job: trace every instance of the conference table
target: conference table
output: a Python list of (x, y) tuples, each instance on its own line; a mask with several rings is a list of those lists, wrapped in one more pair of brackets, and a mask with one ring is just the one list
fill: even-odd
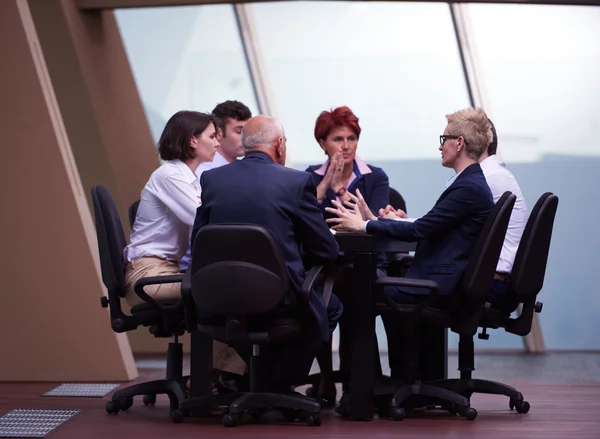
[[(351, 393), (350, 412), (351, 420), (372, 420), (374, 411), (375, 361), (373, 353), (375, 349), (375, 306), (374, 283), (377, 277), (377, 253), (408, 253), (415, 250), (416, 242), (405, 242), (377, 235), (337, 233), (335, 237), (342, 253), (351, 258), (356, 279), (353, 290), (347, 299), (350, 302), (344, 312), (349, 312), (353, 327), (351, 343)], [(423, 381), (447, 378), (447, 330), (433, 327), (426, 327), (427, 334), (419, 334), (426, 344), (420, 351), (426, 353), (421, 364), (421, 377)]]
[[(375, 315), (374, 282), (377, 277), (377, 257), (381, 252), (390, 253), (408, 253), (416, 248), (416, 244), (397, 240), (382, 236), (362, 234), (336, 233), (335, 237), (341, 252), (351, 259), (356, 277), (347, 307), (354, 328), (351, 342), (351, 384), (352, 394), (350, 406), (351, 420), (372, 420), (374, 411), (374, 391), (376, 371), (375, 359), (373, 353), (375, 349)], [(209, 396), (212, 392), (212, 339), (207, 335), (197, 330), (191, 332), (191, 353), (190, 357), (191, 397)], [(443, 379), (447, 377), (447, 330), (432, 327), (427, 329), (426, 345), (427, 359), (421, 363), (421, 376), (423, 380)], [(199, 415), (203, 413), (193, 413)]]

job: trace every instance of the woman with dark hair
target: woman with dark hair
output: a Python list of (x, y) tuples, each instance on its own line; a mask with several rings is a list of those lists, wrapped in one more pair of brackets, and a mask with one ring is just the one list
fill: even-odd
[[(365, 163), (356, 153), (361, 130), (358, 117), (346, 105), (330, 111), (323, 111), (316, 120), (314, 136), (328, 158), (323, 164), (309, 167), (306, 171), (312, 173), (317, 185), (317, 198), (325, 218), (336, 217), (325, 209), (333, 207), (332, 199), (342, 203), (351, 201), (349, 193), (360, 193), (366, 201), (371, 211), (376, 215), (389, 204), (389, 179), (382, 169)], [(311, 389), (307, 394), (321, 397), (327, 404), (335, 404), (336, 389), (333, 381), (331, 343), (329, 342), (322, 350), (317, 357), (321, 373), (320, 384)], [(346, 316), (342, 315), (339, 322), (340, 334), (340, 344), (339, 348), (340, 366), (344, 388), (348, 388), (350, 356), (348, 342), (351, 338), (352, 327)], [(335, 292), (342, 300), (354, 280), (351, 267), (346, 265), (336, 277), (334, 288)], [(386, 261), (382, 254), (377, 263), (381, 268)], [(377, 350), (373, 355), (379, 355)]]
[[(177, 274), (180, 270), (178, 262), (189, 248), (191, 231), (197, 209), (200, 204), (200, 187), (195, 172), (200, 163), (213, 160), (219, 144), (216, 138), (216, 129), (212, 116), (203, 113), (191, 111), (180, 111), (173, 115), (166, 124), (158, 143), (158, 152), (161, 159), (165, 161), (151, 176), (141, 193), (141, 198), (135, 222), (131, 233), (130, 244), (124, 249), (124, 256), (127, 261), (126, 272), (126, 301), (132, 306), (146, 302), (134, 293), (134, 286), (137, 280), (144, 277)], [(165, 299), (180, 298), (180, 283), (145, 286), (144, 291), (155, 299)]]

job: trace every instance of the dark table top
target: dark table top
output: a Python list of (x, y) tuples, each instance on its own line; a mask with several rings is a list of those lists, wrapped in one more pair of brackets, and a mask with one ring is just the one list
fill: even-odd
[(417, 242), (408, 242), (397, 240), (392, 238), (379, 235), (344, 233), (339, 232), (334, 235), (341, 251), (347, 254), (352, 253), (375, 253), (379, 252), (402, 253), (407, 253), (415, 250)]

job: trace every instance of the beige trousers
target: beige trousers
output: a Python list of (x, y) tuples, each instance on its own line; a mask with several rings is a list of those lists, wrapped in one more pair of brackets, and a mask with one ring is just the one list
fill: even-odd
[[(156, 257), (144, 257), (134, 260), (127, 264), (125, 276), (126, 288), (126, 294), (125, 298), (128, 304), (132, 307), (140, 304), (145, 303), (134, 291), (134, 285), (140, 278), (145, 277), (180, 274), (180, 269), (178, 263), (173, 262)], [(234, 349), (219, 341), (213, 341), (213, 368), (219, 370), (234, 373), (240, 375), (244, 375), (246, 368), (246, 364)], [(172, 283), (144, 287), (144, 290), (148, 295), (158, 300), (173, 299), (177, 299), (181, 297), (181, 283)]]

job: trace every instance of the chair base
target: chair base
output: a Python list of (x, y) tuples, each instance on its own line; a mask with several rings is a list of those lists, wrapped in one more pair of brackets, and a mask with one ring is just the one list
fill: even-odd
[(399, 421), (403, 419), (406, 414), (405, 410), (401, 407), (410, 396), (418, 396), (423, 397), (427, 402), (432, 400), (444, 406), (455, 408), (455, 412), (469, 420), (474, 420), (477, 415), (476, 410), (471, 407), (468, 398), (453, 391), (426, 383), (403, 385), (396, 391), (390, 403), (390, 415), (394, 420)]
[(112, 395), (111, 400), (106, 403), (106, 412), (110, 414), (115, 414), (121, 411), (128, 410), (133, 404), (133, 399), (135, 396), (144, 395), (143, 401), (145, 405), (153, 405), (156, 401), (156, 395), (160, 394), (164, 394), (168, 395), (170, 402), (170, 412), (177, 410), (181, 401), (186, 399), (185, 383), (189, 380), (189, 376), (184, 376), (180, 378), (165, 379), (136, 384), (117, 391)]
[(297, 419), (304, 419), (309, 426), (317, 426), (321, 424), (321, 407), (318, 401), (298, 394), (258, 393), (231, 393), (215, 395), (201, 398), (190, 398), (180, 402), (179, 411), (195, 411), (204, 412), (213, 407), (221, 405), (229, 406), (223, 410), (222, 422), (225, 427), (233, 427), (238, 425), (241, 413), (248, 412), (256, 421), (269, 409), (280, 409), (287, 420), (291, 422)]
[(473, 393), (481, 393), (507, 396), (510, 400), (509, 405), (511, 411), (514, 407), (520, 413), (528, 413), (531, 404), (524, 400), (523, 396), (517, 389), (499, 382), (479, 379), (446, 379), (428, 382), (430, 385), (450, 390), (464, 396), (469, 400)]

